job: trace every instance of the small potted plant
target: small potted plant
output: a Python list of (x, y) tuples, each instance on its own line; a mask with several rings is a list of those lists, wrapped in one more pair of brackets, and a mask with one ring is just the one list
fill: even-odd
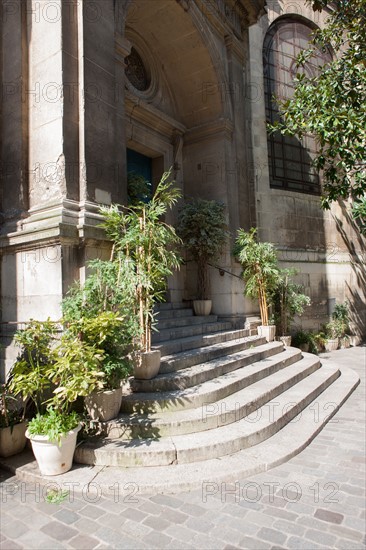
[(272, 303), (274, 293), (279, 283), (280, 275), (275, 247), (271, 243), (263, 242), (258, 242), (256, 236), (256, 229), (252, 228), (249, 232), (239, 229), (237, 235), (233, 252), (234, 256), (241, 264), (243, 268), (242, 276), (245, 283), (244, 294), (251, 298), (257, 298), (259, 302), (260, 313), (262, 325), (258, 327), (258, 333), (266, 338), (267, 342), (274, 341), (276, 326), (269, 324), (269, 307)]
[(291, 335), (289, 334), (290, 326), (294, 319), (295, 315), (302, 315), (305, 307), (309, 306), (311, 302), (309, 297), (302, 293), (303, 287), (295, 283), (290, 279), (298, 273), (296, 269), (282, 269), (279, 273), (279, 280), (273, 296), (273, 310), (276, 327), (276, 331), (279, 339), (287, 346), (291, 346)]
[(346, 300), (346, 302), (340, 304), (336, 304), (334, 310), (332, 314), (332, 319), (338, 323), (339, 331), (339, 343), (341, 348), (346, 348), (350, 347), (350, 324), (349, 304)]
[(209, 298), (209, 287), (208, 264), (218, 258), (222, 251), (228, 236), (225, 215), (225, 205), (215, 200), (205, 200), (200, 198), (196, 198), (189, 201), (180, 209), (177, 228), (177, 232), (183, 242), (183, 246), (192, 257), (197, 266), (197, 289), (196, 298), (193, 302), (193, 307), (196, 315), (209, 315), (212, 307), (212, 302)]
[(156, 321), (154, 309), (154, 305), (164, 298), (168, 276), (172, 274), (174, 270), (179, 268), (181, 259), (175, 248), (180, 240), (172, 226), (164, 222), (163, 218), (167, 211), (172, 208), (180, 196), (180, 190), (174, 187), (169, 171), (164, 174), (149, 202), (138, 201), (126, 207), (116, 205), (102, 209), (104, 220), (103, 226), (107, 235), (113, 243), (113, 253), (121, 255), (132, 263), (134, 271), (135, 299), (135, 311), (139, 324), (139, 336), (136, 341), (136, 351), (133, 355), (134, 361), (134, 377), (142, 379), (150, 379), (158, 373), (160, 366), (160, 350), (151, 350), (151, 333)]
[(342, 335), (343, 328), (341, 323), (337, 319), (333, 319), (328, 323), (326, 325), (326, 337), (324, 345), (326, 351), (334, 351), (338, 349), (339, 345), (339, 339)]
[(25, 433), (27, 424), (24, 418), (24, 409), (19, 411), (19, 406), (16, 399), (10, 394), (8, 384), (2, 384), (0, 387), (0, 457), (8, 457), (23, 451), (26, 444), (26, 438)]
[(71, 467), (77, 436), (80, 426), (77, 414), (70, 410), (70, 404), (74, 402), (79, 395), (88, 395), (92, 390), (101, 386), (100, 362), (102, 358), (102, 352), (76, 338), (71, 340), (68, 335), (61, 337), (60, 343), (55, 342), (57, 330), (56, 325), (49, 320), (44, 322), (31, 320), (25, 329), (17, 332), (16, 339), (22, 348), (21, 353), (11, 370), (9, 388), (14, 395), (20, 395), (25, 403), (31, 400), (36, 409), (36, 414), (29, 423), (26, 435), (31, 441), (34, 454), (42, 475), (57, 475), (68, 471)]

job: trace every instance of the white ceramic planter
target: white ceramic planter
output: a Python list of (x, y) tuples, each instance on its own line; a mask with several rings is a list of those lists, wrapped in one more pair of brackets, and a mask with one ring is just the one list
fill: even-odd
[(271, 342), (273, 341), (275, 337), (276, 327), (275, 325), (259, 325), (257, 329), (259, 337), (260, 336), (265, 337), (267, 342)]
[(326, 351), (334, 351), (338, 349), (339, 343), (338, 338), (336, 339), (330, 339), (326, 340), (324, 346)]
[(107, 421), (117, 417), (119, 413), (122, 401), (122, 388), (119, 388), (111, 390), (106, 390), (95, 392), (84, 398), (85, 405), (91, 419), (98, 421)]
[(77, 434), (81, 427), (80, 425), (69, 432), (65, 436), (61, 437), (60, 443), (54, 442), (50, 442), (47, 436), (37, 435), (30, 435), (27, 430), (26, 435), (31, 441), (33, 452), (38, 464), (41, 474), (50, 476), (63, 474), (71, 469), (72, 465), (73, 457), (76, 445)]
[(5, 427), (0, 429), (0, 457), (7, 457), (12, 456), (23, 451), (25, 447), (26, 443), (26, 438), (25, 434), (27, 426), (26, 422), (22, 422), (11, 427)]
[(160, 368), (161, 353), (160, 350), (153, 350), (149, 352), (136, 353), (134, 359), (134, 377), (137, 379), (145, 380), (154, 378), (158, 373)]
[(196, 316), (206, 316), (210, 315), (212, 308), (212, 301), (210, 300), (194, 300), (193, 303), (193, 308)]

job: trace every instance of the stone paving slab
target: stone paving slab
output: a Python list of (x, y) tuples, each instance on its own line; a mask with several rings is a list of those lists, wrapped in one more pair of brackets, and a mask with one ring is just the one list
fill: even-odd
[[(174, 494), (139, 495), (133, 485), (127, 494), (120, 494), (116, 486), (107, 495), (97, 491), (76, 493), (71, 484), (63, 502), (51, 504), (44, 500), (48, 489), (37, 482), (29, 483), (2, 472), (0, 486), (0, 548), (4, 550), (38, 548), (52, 549), (115, 548), (140, 549), (151, 548), (235, 550), (240, 549), (270, 550), (293, 549), (314, 550), (318, 549), (357, 550), (365, 549), (365, 393), (366, 347), (358, 347), (326, 354), (338, 365), (347, 365), (357, 371), (363, 380), (350, 397), (309, 446), (291, 460), (260, 474), (227, 482), (214, 480), (193, 491)], [(88, 483), (94, 483), (89, 469), (87, 475)]]

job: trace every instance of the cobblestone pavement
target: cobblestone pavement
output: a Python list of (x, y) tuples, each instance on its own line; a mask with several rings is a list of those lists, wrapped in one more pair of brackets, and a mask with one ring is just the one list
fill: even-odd
[(238, 548), (262, 550), (299, 549), (328, 549), (355, 550), (365, 548), (365, 384), (366, 346), (325, 354), (337, 363), (351, 367), (361, 375), (362, 383), (314, 441), (300, 454), (286, 463), (265, 473), (231, 484), (208, 482), (200, 490), (172, 495), (139, 496), (135, 486), (131, 486), (131, 496), (120, 498), (116, 492), (108, 496), (84, 493), (80, 495), (70, 491), (61, 503), (51, 503), (45, 500), (44, 489), (29, 483), (23, 483), (3, 472), (1, 476), (1, 525), (0, 548), (4, 550), (17, 549), (95, 549), (148, 549), (152, 548), (193, 549), (234, 549)]

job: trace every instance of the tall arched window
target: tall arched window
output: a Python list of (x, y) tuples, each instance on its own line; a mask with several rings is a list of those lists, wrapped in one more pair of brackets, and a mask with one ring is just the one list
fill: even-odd
[[(305, 22), (296, 19), (284, 18), (276, 21), (270, 28), (265, 38), (263, 51), (265, 100), (266, 106), (266, 120), (271, 123), (279, 119), (278, 109), (273, 99), (274, 95), (283, 99), (291, 97), (293, 90), (293, 81), (297, 71), (296, 60), (299, 53), (308, 46), (313, 29), (310, 23)], [(312, 164), (316, 151), (316, 146), (314, 138), (308, 134), (301, 141), (295, 137), (283, 136), (279, 131), (268, 136), (268, 145), (270, 180), (270, 187), (312, 194), (320, 194), (319, 176)], [(310, 75), (314, 75), (319, 68), (332, 59), (330, 53), (319, 51), (318, 55), (306, 64), (304, 71)]]

